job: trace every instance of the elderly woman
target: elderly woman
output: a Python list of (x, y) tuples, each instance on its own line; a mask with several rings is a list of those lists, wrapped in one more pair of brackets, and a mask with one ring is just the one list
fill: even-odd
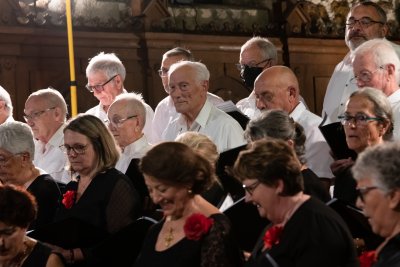
[[(61, 220), (74, 217), (104, 232), (107, 236), (116, 233), (133, 222), (139, 213), (139, 197), (137, 192), (130, 182), (129, 178), (114, 168), (119, 156), (114, 139), (102, 121), (96, 117), (91, 115), (81, 114), (69, 121), (64, 129), (64, 143), (63, 148), (68, 155), (71, 171), (78, 175), (76, 181), (72, 181), (66, 185), (66, 191), (56, 219)], [(75, 262), (83, 266), (95, 263), (98, 258), (91, 258), (90, 247), (98, 244), (99, 240), (78, 240), (76, 246), (71, 249), (56, 248), (66, 259), (71, 264)], [(80, 235), (79, 229), (68, 229), (72, 231), (77, 231), (76, 235)], [(81, 248), (83, 241), (87, 245)], [(91, 243), (88, 249), (87, 242)]]
[(302, 126), (289, 117), (288, 113), (282, 110), (269, 110), (264, 112), (258, 117), (250, 121), (247, 126), (245, 132), (245, 136), (249, 143), (264, 138), (270, 137), (280, 139), (285, 141), (294, 148), (297, 156), (302, 165), (301, 171), (303, 176), (304, 186), (304, 192), (319, 199), (324, 202), (328, 202), (331, 198), (327, 189), (325, 189), (323, 184), (315, 173), (307, 167), (306, 160), (304, 156), (305, 152), (305, 145), (306, 137)]
[(34, 229), (52, 222), (58, 207), (58, 203), (61, 196), (60, 190), (57, 184), (51, 176), (38, 168), (33, 163), (35, 148), (32, 131), (29, 126), (21, 122), (11, 121), (0, 125), (0, 180), (5, 184), (12, 184), (25, 187), (28, 191), (34, 195), (38, 204), (38, 211), (36, 219), (30, 223), (29, 229)]
[(369, 222), (372, 227), (373, 232), (385, 238), (384, 242), (379, 246), (375, 252), (375, 256), (372, 261), (378, 260), (373, 266), (376, 267), (389, 267), (400, 266), (400, 156), (400, 147), (399, 143), (386, 143), (365, 149), (358, 157), (355, 164), (352, 168), (353, 175), (357, 182), (357, 188), (358, 194), (357, 206), (362, 209)]
[(301, 165), (293, 149), (286, 141), (275, 139), (263, 139), (253, 143), (249, 149), (241, 152), (234, 166), (234, 173), (241, 180), (246, 191), (245, 200), (257, 206), (260, 216), (266, 218), (271, 221), (271, 225), (263, 235), (264, 243), (257, 244), (248, 261), (248, 266), (279, 266), (283, 267), (296, 266), (357, 266), (356, 252), (347, 226), (337, 214), (323, 203), (303, 193), (303, 179), (301, 173)]
[(208, 161), (184, 144), (175, 142), (165, 142), (155, 146), (142, 158), (140, 165), (145, 177), (145, 181), (154, 203), (160, 205), (164, 213), (164, 219), (151, 228), (145, 240), (140, 254), (134, 266), (150, 266), (154, 267), (161, 266), (241, 266), (242, 262), (240, 251), (233, 237), (229, 221), (219, 210), (204, 199), (200, 194), (214, 181), (214, 170)]
[[(393, 123), (392, 109), (389, 101), (386, 96), (379, 90), (372, 88), (364, 88), (353, 93), (350, 97), (347, 103), (345, 113), (339, 117), (344, 127), (345, 134), (348, 147), (353, 150), (358, 154), (368, 147), (383, 143), (384, 141), (392, 139)], [(356, 187), (356, 183), (351, 174), (350, 167), (354, 164), (353, 160), (350, 158), (335, 161), (331, 166), (332, 170), (336, 177), (334, 191), (334, 197), (342, 200), (354, 206), (357, 196)]]
[(33, 195), (23, 188), (12, 185), (0, 185), (0, 266), (36, 267), (63, 267), (64, 265), (60, 257), (56, 254), (52, 253), (51, 249), (43, 244), (34, 239), (27, 237), (26, 234), (29, 224), (33, 222), (37, 213), (37, 204)]

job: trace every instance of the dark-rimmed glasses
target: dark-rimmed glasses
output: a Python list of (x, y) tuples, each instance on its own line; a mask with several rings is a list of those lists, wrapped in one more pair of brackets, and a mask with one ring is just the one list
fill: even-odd
[(2, 167), (6, 166), (9, 161), (13, 158), (17, 156), (23, 155), (24, 154), (23, 152), (21, 153), (13, 154), (8, 157), (0, 156), (0, 167)]
[(252, 196), (254, 191), (261, 182), (259, 181), (257, 181), (253, 183), (252, 184), (247, 186), (243, 184), (242, 186), (244, 190)]
[(104, 91), (104, 86), (108, 84), (110, 82), (117, 76), (119, 75), (117, 74), (113, 76), (108, 80), (102, 84), (96, 85), (91, 86), (91, 85), (88, 84), (85, 86), (88, 91), (92, 93), (95, 91), (98, 92)]
[(369, 17), (361, 17), (363, 18), (356, 20), (358, 19), (350, 18), (346, 21), (346, 24), (348, 28), (353, 28), (358, 22), (360, 26), (362, 28), (367, 28), (373, 24), (379, 23), (378, 24), (384, 25), (385, 23), (380, 21), (376, 21), (372, 19)]
[(132, 116), (127, 116), (129, 117), (118, 119), (120, 118), (106, 119), (104, 122), (107, 126), (111, 124), (113, 126), (118, 128), (122, 127), (123, 123), (130, 119), (135, 118), (139, 115), (130, 115)]
[(71, 153), (71, 149), (75, 154), (84, 154), (88, 145), (76, 144), (72, 146), (65, 144), (64, 145), (60, 145), (59, 147), (65, 154), (69, 154)]
[(342, 125), (347, 126), (353, 125), (358, 126), (366, 126), (369, 121), (383, 121), (383, 119), (378, 117), (371, 117), (365, 114), (358, 114), (354, 116), (349, 115), (347, 114), (343, 114), (345, 115), (338, 116), (338, 118), (341, 122)]
[(375, 186), (367, 186), (369, 187), (364, 187), (356, 188), (356, 191), (358, 196), (363, 203), (365, 198), (364, 198), (366, 194), (372, 190), (377, 189), (379, 189), (379, 187)]
[(251, 68), (258, 67), (259, 64), (260, 66), (260, 64), (268, 62), (272, 60), (272, 58), (268, 58), (264, 60), (255, 64), (250, 65), (242, 64), (239, 63), (235, 64), (236, 66), (239, 71), (243, 71), (246, 67)]
[(44, 110), (33, 112), (29, 115), (24, 114), (23, 117), (26, 122), (28, 122), (28, 120), (29, 120), (33, 121), (40, 117), (44, 113), (56, 108), (57, 107), (50, 107), (52, 108), (48, 108)]

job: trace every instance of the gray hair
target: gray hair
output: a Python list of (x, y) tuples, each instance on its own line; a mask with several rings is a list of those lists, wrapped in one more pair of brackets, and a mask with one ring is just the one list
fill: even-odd
[(389, 64), (393, 64), (395, 67), (395, 75), (397, 84), (400, 84), (400, 60), (395, 50), (390, 42), (385, 39), (376, 38), (365, 42), (358, 47), (354, 52), (354, 56), (361, 56), (367, 54), (372, 54), (374, 64), (378, 67), (383, 66)]
[(270, 137), (287, 141), (288, 140), (293, 140), (294, 144), (294, 148), (297, 156), (302, 164), (306, 164), (306, 160), (304, 156), (305, 152), (305, 144), (306, 138), (303, 127), (292, 119), (286, 111), (280, 110), (266, 110), (261, 113), (257, 118), (250, 120), (246, 127), (244, 135), (248, 142), (254, 142), (254, 141), (268, 137)]
[(277, 63), (278, 59), (277, 50), (274, 44), (266, 38), (261, 37), (259, 36), (255, 36), (250, 39), (244, 44), (242, 45), (241, 50), (242, 51), (247, 48), (252, 46), (256, 46), (261, 50), (264, 55), (265, 59), (269, 58), (272, 59), (272, 65), (278, 64)]
[(353, 6), (351, 8), (349, 13), (348, 14), (348, 18), (353, 11), (356, 7), (361, 6), (370, 7), (374, 8), (380, 18), (380, 22), (385, 23), (387, 23), (387, 16), (385, 10), (377, 3), (370, 1), (366, 0), (368, 1), (361, 1)]
[(118, 101), (126, 101), (126, 105), (125, 106), (126, 110), (132, 111), (132, 112), (137, 114), (141, 119), (139, 120), (141, 129), (143, 129), (145, 125), (146, 121), (146, 109), (144, 103), (144, 101), (142, 95), (137, 93), (132, 92), (130, 93), (126, 93), (118, 95), (113, 103), (114, 104)]
[(190, 61), (194, 61), (194, 58), (190, 50), (180, 47), (176, 47), (170, 50), (169, 50), (163, 54), (163, 58), (167, 58), (175, 56), (181, 56), (185, 58), (186, 60)]
[(115, 53), (107, 53), (101, 52), (89, 60), (89, 63), (86, 69), (86, 75), (88, 78), (90, 74), (93, 73), (100, 71), (105, 73), (108, 78), (110, 78), (115, 75), (117, 74), (121, 76), (121, 77), (124, 82), (126, 75), (126, 70), (123, 64), (119, 58), (117, 57)]
[(393, 136), (393, 127), (394, 123), (392, 107), (387, 97), (383, 92), (378, 89), (370, 87), (365, 87), (352, 93), (348, 101), (349, 102), (351, 98), (355, 96), (359, 96), (363, 97), (372, 102), (373, 106), (373, 112), (375, 116), (383, 120), (384, 123), (388, 123), (388, 129), (384, 135), (384, 140), (391, 140)]
[(400, 143), (396, 142), (386, 142), (381, 144), (367, 148), (359, 154), (357, 159), (351, 170), (354, 177), (357, 181), (361, 179), (368, 178), (373, 179), (377, 186), (388, 192), (400, 188)]
[(0, 148), (1, 148), (15, 155), (16, 154), (24, 152), (28, 152), (32, 161), (34, 158), (35, 148), (32, 130), (27, 124), (17, 121), (12, 121), (10, 122), (6, 122), (0, 125)]
[(57, 90), (53, 88), (49, 87), (50, 88), (42, 89), (38, 90), (30, 95), (28, 99), (32, 97), (39, 97), (46, 100), (46, 101), (50, 106), (51, 107), (56, 107), (60, 108), (64, 117), (65, 121), (68, 113), (67, 106), (67, 105), (64, 98), (61, 93)]
[(189, 67), (195, 71), (196, 75), (196, 81), (199, 83), (203, 81), (209, 81), (210, 77), (210, 73), (205, 64), (199, 62), (185, 61), (181, 61), (171, 65), (169, 72), (168, 71), (169, 75), (176, 70), (182, 67), (188, 66)]
[(1, 100), (5, 101), (5, 105), (10, 114), (7, 115), (12, 116), (13, 114), (13, 107), (10, 95), (1, 85), (0, 87), (0, 100)]

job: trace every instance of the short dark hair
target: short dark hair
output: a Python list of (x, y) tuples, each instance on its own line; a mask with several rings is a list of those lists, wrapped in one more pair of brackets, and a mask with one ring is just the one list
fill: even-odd
[(147, 152), (145, 156), (141, 159), (140, 168), (143, 173), (172, 186), (186, 186), (190, 188), (195, 195), (203, 192), (210, 187), (215, 180), (215, 175), (210, 162), (185, 144), (176, 142), (164, 142), (155, 146)]
[(6, 224), (23, 228), (27, 228), (31, 222), (35, 220), (37, 213), (37, 203), (34, 196), (25, 189), (25, 188), (13, 185), (4, 185), (0, 184), (0, 221)]
[(248, 179), (256, 179), (263, 184), (276, 187), (278, 180), (283, 180), (284, 188), (281, 194), (283, 196), (292, 196), (298, 193), (304, 189), (303, 177), (301, 171), (301, 165), (292, 147), (288, 145), (286, 141), (271, 138), (267, 139), (261, 139), (252, 143), (248, 149), (241, 151), (234, 165), (233, 174), (241, 181)]
[(186, 60), (190, 61), (194, 61), (194, 58), (190, 50), (180, 47), (176, 47), (164, 53), (163, 57), (166, 58), (172, 57), (175, 56), (183, 56)]

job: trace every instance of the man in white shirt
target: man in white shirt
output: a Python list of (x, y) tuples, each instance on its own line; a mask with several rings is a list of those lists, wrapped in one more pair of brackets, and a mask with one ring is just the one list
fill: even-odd
[[(110, 105), (115, 100), (116, 96), (127, 92), (124, 88), (123, 82), (124, 82), (126, 75), (126, 70), (120, 59), (113, 53), (106, 53), (102, 52), (90, 59), (89, 63), (86, 69), (86, 74), (88, 81), (86, 87), (99, 101), (98, 105), (88, 110), (86, 113), (93, 115), (99, 118), (103, 121), (107, 119), (107, 112)], [(147, 122), (144, 128), (144, 132), (146, 136), (151, 136), (151, 125), (154, 113), (151, 107), (147, 104), (145, 104), (146, 110), (146, 120)]]
[(63, 129), (65, 124), (67, 113), (67, 106), (65, 100), (58, 90), (50, 88), (39, 90), (31, 94), (26, 101), (24, 111), (24, 119), (31, 128), (35, 139), (35, 146), (34, 165), (42, 169), (53, 177), (57, 181), (63, 183), (68, 183), (71, 178), (66, 168), (67, 166), (67, 157), (59, 147), (64, 144), (64, 138)]
[[(350, 50), (344, 58), (335, 68), (327, 87), (323, 104), (322, 116), (328, 115), (326, 123), (336, 122), (339, 121), (338, 116), (344, 113), (346, 103), (351, 93), (357, 90), (357, 85), (351, 82), (353, 75), (353, 70), (352, 63), (354, 56), (354, 52), (356, 48), (366, 41), (377, 38), (383, 39), (387, 34), (388, 30), (386, 13), (379, 5), (373, 2), (364, 1), (352, 7), (347, 17), (346, 26), (345, 41)], [(397, 55), (400, 55), (400, 46), (392, 43), (393, 46), (396, 50)]]
[(9, 94), (1, 85), (0, 88), (0, 124), (1, 124), (5, 123), (3, 122), (14, 121), (13, 116), (13, 107), (10, 95)]
[(239, 123), (229, 115), (215, 107), (207, 99), (207, 94), (210, 74), (206, 66), (199, 62), (182, 61), (172, 65), (168, 73), (169, 83), (169, 93), (173, 101), (176, 111), (180, 113), (179, 117), (169, 123), (162, 136), (163, 140), (173, 141), (180, 133), (188, 131), (195, 131), (207, 135), (217, 146), (219, 152), (242, 145), (246, 143), (243, 136), (243, 131)]
[[(150, 140), (153, 144), (163, 141), (161, 137), (163, 132), (166, 128), (169, 123), (180, 115), (175, 109), (175, 107), (171, 97), (169, 95), (159, 102), (155, 110), (152, 126), (152, 136)], [(193, 56), (189, 50), (180, 47), (176, 47), (164, 53), (161, 64), (161, 68), (158, 72), (162, 80), (163, 87), (166, 93), (169, 94), (168, 83), (168, 72), (171, 65), (180, 61), (185, 60), (190, 61), (194, 61)], [(207, 92), (207, 98), (214, 106), (224, 101), (218, 96), (211, 93)]]
[(353, 80), (359, 88), (368, 87), (372, 87), (381, 90), (388, 98), (391, 104), (393, 112), (394, 126), (393, 136), (394, 140), (400, 140), (400, 92), (399, 88), (400, 78), (400, 60), (390, 42), (384, 39), (374, 39), (366, 42), (359, 46), (355, 51), (353, 64), (354, 78)]
[(256, 79), (254, 89), (256, 97), (256, 105), (259, 110), (279, 109), (288, 112), (291, 117), (304, 128), (306, 137), (305, 148), (305, 153), (306, 165), (321, 178), (332, 178), (333, 175), (330, 169), (330, 164), (334, 161), (330, 155), (330, 149), (318, 127), (322, 120), (320, 117), (307, 110), (304, 104), (300, 101), (299, 94), (300, 92), (297, 78), (291, 69), (284, 66), (273, 66), (263, 71)]
[(253, 90), (255, 78), (266, 68), (276, 65), (278, 61), (277, 58), (277, 49), (267, 38), (257, 37), (253, 37), (243, 44), (241, 48), (239, 62), (237, 65), (241, 77), (245, 85), (251, 92), (249, 96), (237, 102), (236, 105), (241, 111), (251, 119), (255, 118), (260, 114), (260, 110), (256, 108), (256, 98)]
[(121, 155), (115, 167), (117, 169), (125, 174), (132, 160), (140, 158), (146, 153), (151, 146), (147, 141), (146, 137), (143, 132), (144, 127), (146, 120), (146, 110), (141, 95), (134, 93), (119, 94), (111, 105), (108, 111), (108, 119), (107, 123), (110, 130), (121, 149)]

